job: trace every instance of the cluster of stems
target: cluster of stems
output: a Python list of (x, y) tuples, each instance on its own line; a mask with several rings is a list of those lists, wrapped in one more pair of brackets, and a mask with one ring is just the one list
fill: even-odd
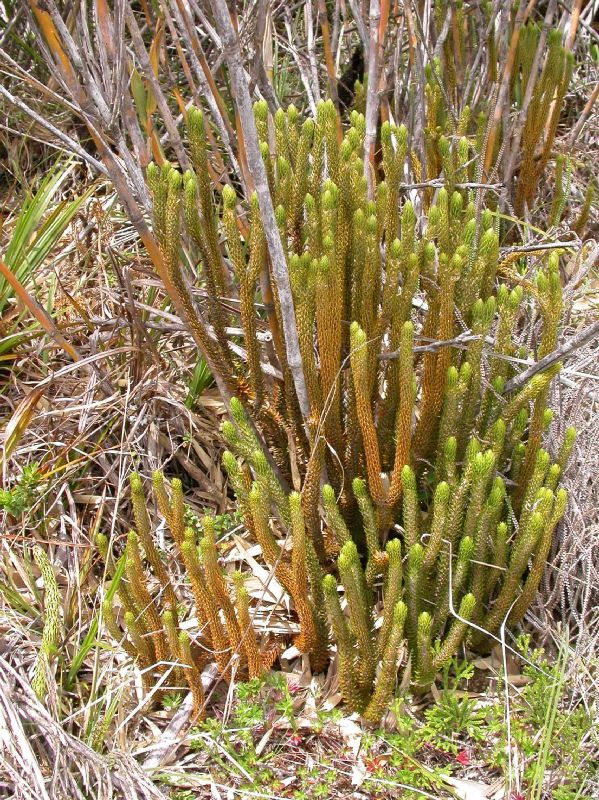
[[(246, 195), (237, 196), (209, 121), (176, 90), (188, 137), (186, 151), (132, 9), (125, 3), (127, 29), (144, 79), (134, 70), (126, 114), (112, 115), (112, 87), (125, 85), (113, 67), (126, 62), (103, 54), (98, 63), (113, 76), (102, 85), (88, 59), (96, 44), (112, 42), (112, 14), (77, 15), (65, 26), (55, 1), (29, 2), (57, 81), (86, 121), (106, 170), (141, 237), (177, 313), (183, 317), (231, 410), (222, 434), (229, 447), (223, 460), (249, 532), (292, 599), (299, 629), (295, 644), (321, 670), (336, 647), (346, 702), (372, 720), (380, 716), (392, 690), (402, 653), (411, 665), (413, 686), (423, 692), (461, 643), (483, 650), (505, 620), (518, 624), (534, 596), (567, 497), (559, 484), (575, 434), (567, 430), (562, 444), (548, 441), (550, 384), (560, 364), (514, 384), (519, 363), (548, 355), (556, 347), (562, 299), (557, 253), (501, 254), (503, 219), (529, 211), (552, 154), (559, 116), (572, 71), (571, 49), (581, 3), (575, 3), (567, 36), (551, 29), (558, 4), (549, 2), (542, 28), (534, 4), (436, 0), (425, 15), (418, 4), (373, 3), (367, 85), (358, 86), (349, 118), (340, 119), (333, 101), (317, 103), (314, 116), (303, 120), (294, 105), (271, 113), (265, 100), (255, 104), (252, 117), (234, 16), (215, 0), (209, 34), (223, 47), (236, 107), (234, 132), (198, 34), (207, 20), (197, 3), (170, 5), (168, 30), (181, 61), (195, 98), (201, 92)], [(257, 644), (241, 578), (234, 578), (234, 600), (219, 567), (211, 521), (203, 521), (201, 540), (186, 526), (181, 485), (154, 480), (155, 495), (187, 574), (201, 633), (193, 644), (180, 628), (178, 598), (153, 539), (140, 483), (132, 479), (136, 528), (116, 564), (104, 539), (99, 538), (120, 604), (104, 603), (106, 623), (140, 664), (148, 688), (166, 667), (181, 670), (201, 708), (200, 652), (209, 652), (226, 677), (235, 657), (250, 675), (259, 674), (274, 657)], [(570, 166), (556, 158), (556, 198), (549, 211), (549, 224), (558, 224), (564, 208)], [(326, 14), (321, 14), (323, 53), (331, 93), (338, 101)], [(143, 170), (153, 203), (153, 237), (137, 202)], [(486, 191), (502, 178), (502, 206), (483, 208)], [(260, 92), (277, 106), (264, 71), (256, 71)], [(161, 141), (168, 142), (180, 170), (164, 159)], [(582, 230), (591, 200), (590, 191), (574, 230)], [(366, 40), (365, 19), (355, 14), (361, 40)], [(383, 62), (394, 47), (395, 70)], [(50, 618), (47, 642), (56, 634)], [(149, 149), (158, 163), (146, 165)], [(160, 114), (165, 130), (153, 127)]]
[[(254, 119), (288, 274), (309, 412), (301, 408), (285, 345), (284, 304), (266, 249), (266, 229), (254, 194), (247, 205), (226, 185), (220, 199), (210, 183), (203, 116), (196, 108), (188, 112), (191, 169), (182, 175), (168, 163), (147, 170), (154, 199), (154, 224), (174, 283), (211, 360), (218, 360), (233, 398), (222, 432), (228, 447), (224, 463), (247, 527), (276, 576), (292, 597), (300, 628), (295, 644), (322, 669), (334, 642), (339, 656), (341, 689), (347, 702), (373, 720), (381, 714), (393, 688), (403, 641), (409, 654), (414, 688), (425, 690), (462, 643), (484, 650), (506, 618), (518, 624), (534, 596), (567, 495), (557, 486), (575, 437), (570, 429), (553, 462), (542, 441), (552, 417), (547, 405), (551, 381), (560, 369), (559, 363), (507, 392), (520, 360), (544, 357), (556, 347), (562, 300), (557, 254), (535, 253), (533, 266), (500, 253), (499, 214), (478, 204), (478, 193), (469, 187), (484, 156), (484, 139), (469, 134), (467, 112), (448, 135), (438, 135), (433, 88), (426, 167), (443, 176), (444, 186), (411, 192), (401, 187), (407, 161), (418, 162), (404, 127), (384, 122), (380, 129), (380, 156), (374, 168), (364, 157), (365, 120), (354, 110), (344, 133), (331, 101), (318, 104), (316, 117), (302, 120), (293, 106), (270, 117), (264, 101), (254, 105)], [(189, 286), (189, 266), (204, 277), (207, 299), (198, 309)], [(534, 339), (521, 335), (529, 319), (538, 319)], [(375, 633), (374, 611), (382, 599), (383, 626)], [(344, 603), (340, 604), (336, 580), (342, 584)]]
[(519, 88), (523, 98), (529, 95), (530, 99), (522, 134), (522, 161), (518, 177), (515, 198), (515, 208), (518, 215), (522, 214), (525, 204), (530, 207), (536, 193), (537, 187), (550, 159), (563, 101), (569, 84), (574, 62), (572, 53), (566, 52), (562, 44), (562, 36), (560, 30), (551, 30), (548, 34), (547, 52), (543, 68), (536, 80), (529, 87), (531, 68), (541, 33), (540, 27), (531, 21), (520, 32), (518, 55), (520, 82)]
[(275, 647), (261, 645), (255, 630), (250, 609), (250, 599), (241, 574), (235, 573), (228, 580), (219, 564), (213, 517), (206, 516), (194, 526), (188, 525), (189, 513), (184, 504), (181, 482), (173, 478), (169, 491), (161, 472), (155, 472), (152, 478), (154, 493), (159, 512), (166, 522), (185, 570), (193, 603), (197, 634), (193, 640), (180, 623), (187, 610), (184, 598), (179, 600), (162, 556), (155, 544), (150, 514), (139, 475), (132, 474), (130, 484), (135, 529), (129, 532), (124, 552), (115, 563), (106, 536), (97, 534), (96, 542), (109, 574), (113, 580), (102, 607), (104, 621), (111, 635), (139, 665), (145, 692), (151, 692), (157, 680), (169, 671), (158, 692), (182, 690), (187, 686), (193, 696), (193, 710), (196, 715), (204, 714), (204, 697), (200, 669), (210, 660), (214, 660), (221, 676), (226, 679), (236, 676), (258, 677), (269, 669), (278, 652)]

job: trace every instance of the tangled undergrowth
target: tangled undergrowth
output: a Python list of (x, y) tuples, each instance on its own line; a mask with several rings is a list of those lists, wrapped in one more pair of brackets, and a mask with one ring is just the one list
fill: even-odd
[[(0, 616), (1, 795), (31, 798), (378, 797), (480, 797), (576, 800), (599, 792), (597, 725), (597, 586), (596, 381), (597, 216), (592, 165), (596, 139), (594, 40), (588, 3), (557, 17), (557, 4), (380, 3), (381, 19), (360, 17), (357, 4), (318, 3), (313, 8), (232, 4), (233, 51), (216, 2), (185, 5), (165, 0), (144, 8), (96, 3), (61, 20), (61, 3), (28, 1), (0, 36), (1, 100), (12, 104), (0, 145), (13, 173), (0, 235), (0, 390), (7, 403), (2, 454)], [(37, 183), (30, 170), (49, 139), (76, 152)], [(245, 107), (235, 66), (245, 63), (250, 81)], [(28, 140), (12, 136), (34, 110)]]

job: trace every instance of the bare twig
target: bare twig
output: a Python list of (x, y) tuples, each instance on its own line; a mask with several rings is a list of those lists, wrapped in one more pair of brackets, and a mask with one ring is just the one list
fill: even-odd
[[(174, 0), (168, 4), (180, 35), (185, 43), (194, 75), (201, 91), (201, 96), (208, 106), (215, 126), (231, 160), (232, 165), (236, 172), (240, 174), (236, 157), (234, 143), (235, 139), (233, 130), (230, 124), (225, 111), (220, 104), (214, 81), (208, 69), (204, 53), (192, 21), (185, 5)], [(212, 30), (211, 25), (208, 30)]]
[(593, 107), (599, 96), (599, 81), (595, 86), (583, 109), (578, 120), (572, 130), (569, 142), (569, 146), (572, 147), (579, 136), (583, 127), (584, 127)]
[[(480, 338), (480, 336), (473, 334), (469, 331), (466, 331), (461, 334), (451, 339), (443, 340), (435, 340), (416, 335), (414, 339), (418, 341), (428, 341), (427, 345), (417, 345), (413, 347), (413, 352), (417, 353), (428, 352), (436, 352), (446, 347), (462, 347), (466, 345), (470, 342)], [(379, 360), (391, 360), (399, 358), (400, 353), (399, 349), (391, 352), (380, 354)]]
[(154, 96), (156, 103), (169, 136), (170, 142), (176, 154), (182, 169), (187, 169), (190, 165), (175, 123), (159, 83), (155, 76), (134, 14), (129, 4), (125, 2), (127, 26), (131, 34), (134, 50), (139, 61), (142, 72), (148, 83)]
[(286, 262), (276, 222), (264, 165), (260, 151), (248, 87), (248, 80), (242, 64), (239, 42), (232, 25), (226, 5), (217, 0), (210, 0), (217, 27), (223, 46), (223, 51), (229, 70), (233, 92), (244, 136), (248, 166), (254, 182), (274, 277), (278, 291), (285, 341), (286, 354), (302, 416), (307, 419), (309, 415), (309, 404), (299, 347), (294, 308)]
[(599, 320), (586, 328), (571, 339), (565, 342), (543, 358), (524, 371), (507, 382), (502, 393), (506, 394), (520, 388), (526, 384), (526, 382), (536, 374), (547, 369), (557, 362), (562, 361), (570, 357), (575, 352), (599, 335)]
[(355, 21), (359, 36), (365, 51), (367, 51), (369, 44), (368, 32), (358, 5), (357, 0), (349, 0), (349, 5), (351, 9), (354, 21)]
[[(306, 72), (305, 55), (303, 59), (297, 43), (297, 37), (293, 31), (291, 15), (286, 6), (283, 9), (285, 17), (285, 26), (287, 34), (287, 42), (281, 43), (291, 54), (295, 62), (306, 93), (312, 114), (316, 116), (316, 105), (313, 87), (310, 80), (310, 75)], [(308, 66), (311, 66), (310, 55), (308, 58)], [(307, 10), (310, 6), (309, 2), (306, 6), (306, 15), (308, 12)], [(308, 41), (312, 38), (309, 34)], [(318, 89), (318, 84), (316, 79), (316, 86)]]
[(305, 5), (305, 21), (307, 45), (308, 55), (312, 80), (312, 92), (315, 102), (320, 101), (320, 88), (318, 75), (317, 60), (315, 49), (313, 11), (312, 4), (312, 0), (308, 0)]
[(515, 254), (516, 253), (525, 255), (524, 254), (542, 250), (567, 249), (576, 249), (579, 247), (579, 243), (575, 241), (557, 241), (553, 242), (540, 242), (536, 244), (527, 245), (523, 246), (505, 247), (500, 248), (500, 253), (502, 256)]
[(367, 182), (369, 198), (372, 198), (373, 190), (374, 151), (379, 107), (379, 90), (380, 36), (381, 6), (378, 0), (370, 0), (369, 23), (368, 72), (368, 78), (366, 102), (364, 147), (364, 172)]
[(484, 158), (484, 175), (489, 176), (496, 141), (502, 117), (504, 105), (508, 95), (511, 77), (517, 53), (517, 48), (521, 26), (525, 22), (526, 0), (520, 0), (515, 20), (498, 96), (489, 130)]
[(329, 93), (338, 111), (339, 109), (335, 73), (335, 69), (332, 55), (327, 10), (325, 0), (318, 0), (318, 9), (320, 21), (322, 40), (322, 44), (329, 85)]
[(536, 83), (536, 78), (538, 73), (548, 34), (555, 11), (556, 0), (552, 0), (548, 5), (540, 34), (538, 43), (528, 79), (525, 95), (517, 119), (511, 141), (510, 153), (504, 173), (504, 182), (509, 191), (510, 186), (520, 148), (520, 143), (526, 120), (529, 106)]
[[(443, 188), (446, 184), (443, 179), (432, 179), (432, 180), (415, 183), (401, 183), (398, 188), (401, 190), (408, 190), (424, 188)], [(503, 187), (503, 183), (487, 183), (473, 181), (475, 182), (465, 182), (453, 184), (455, 188), (465, 189), (474, 188), (479, 188), (493, 190), (498, 190)]]
[(83, 148), (77, 142), (35, 111), (17, 97), (13, 95), (4, 87), (0, 83), (0, 95), (4, 96), (7, 101), (23, 112), (38, 124), (51, 133), (66, 146), (67, 150), (77, 155), (99, 173), (108, 177), (108, 172), (104, 165), (96, 159)]

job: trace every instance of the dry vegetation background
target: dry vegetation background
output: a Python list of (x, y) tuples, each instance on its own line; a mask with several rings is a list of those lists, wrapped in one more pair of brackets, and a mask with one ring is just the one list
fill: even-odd
[[(60, 93), (29, 31), (26, 3), (0, 2), (0, 85), (6, 88), (0, 96), (0, 256), (25, 224), (19, 210), (59, 161), (63, 175), (42, 210), (42, 219), (79, 197), (76, 211), (43, 258), (22, 280), (28, 294), (56, 324), (50, 331), (33, 318), (26, 301), (14, 296), (2, 306), (0, 324), (0, 424), (2, 448), (2, 490), (14, 493), (30, 470), (31, 489), (18, 513), (0, 512), (0, 796), (30, 798), (158, 798), (170, 795), (155, 778), (168, 767), (194, 797), (233, 797), (244, 768), (208, 732), (205, 751), (190, 751), (182, 711), (148, 710), (140, 700), (139, 677), (128, 656), (106, 642), (86, 649), (86, 636), (95, 642), (103, 573), (92, 538), (98, 530), (122, 540), (131, 520), (127, 478), (133, 468), (145, 476), (158, 468), (183, 480), (186, 501), (195, 512), (221, 515), (226, 567), (256, 568), (253, 551), (246, 541), (220, 462), (222, 447), (217, 431), (226, 411), (208, 374), (197, 365), (197, 352), (182, 323), (167, 305), (146, 253), (107, 180), (47, 129), (9, 101), (14, 96), (91, 153), (88, 135), (76, 116), (43, 88)], [(554, 653), (567, 630), (569, 702), (580, 702), (597, 714), (599, 617), (599, 357), (595, 339), (569, 359), (551, 396), (555, 433), (573, 423), (579, 434), (566, 480), (571, 499), (566, 518), (560, 526), (540, 594), (525, 623), (535, 642)], [(336, 706), (334, 667), (327, 676), (311, 676), (306, 660), (289, 651), (280, 666), (294, 689), (293, 708), (301, 724), (292, 736), (283, 714), (278, 715), (276, 772), (327, 763), (338, 774), (329, 796), (362, 797), (355, 769), (361, 732), (353, 721), (344, 718), (319, 738), (309, 728), (316, 715), (313, 693), (317, 689), (319, 708)], [(559, 240), (582, 205), (589, 181), (597, 185), (598, 110), (592, 104), (582, 126), (578, 124), (598, 82), (598, 66), (589, 53), (599, 44), (592, 3), (584, 3), (575, 49), (576, 65), (556, 139), (555, 151), (570, 154), (572, 164), (566, 215), (554, 235)], [(317, 42), (307, 42), (297, 20), (299, 3), (240, 3), (240, 25), (247, 64), (255, 54), (252, 26), (257, 7), (268, 6), (272, 40), (274, 89), (280, 99), (299, 101), (304, 90), (296, 67), (309, 43), (317, 54), (322, 88), (328, 81)], [(29, 552), (34, 541), (45, 546), (60, 587), (64, 634), (60, 655), (63, 684), (51, 683), (43, 704), (34, 697), (29, 681), (41, 635), (41, 582)], [(595, 201), (582, 243), (563, 263), (568, 310), (562, 340), (597, 319), (599, 215)], [(255, 568), (251, 594), (259, 599), (259, 618), (277, 632), (289, 624), (264, 571)], [(345, 20), (348, 3), (335, 4), (345, 12), (333, 17), (338, 71), (348, 60), (357, 30)], [(461, 779), (491, 788), (487, 794), (445, 787), (463, 797), (502, 796), (503, 784), (487, 780), (484, 767), (464, 767)], [(212, 682), (210, 674), (204, 676), (222, 720), (229, 713), (234, 689)], [(170, 46), (162, 43), (158, 57), (164, 85), (181, 85)], [(214, 73), (223, 81), (218, 52), (207, 35), (207, 55)], [(498, 660), (480, 669), (479, 697), (500, 664)], [(114, 714), (99, 746), (93, 735), (110, 706)], [(513, 658), (508, 665), (517, 692), (523, 665)], [(77, 351), (75, 362), (56, 341), (56, 331)], [(543, 203), (550, 204), (553, 176), (547, 176)], [(556, 18), (567, 20), (567, 4), (557, 3)], [(597, 797), (597, 785), (584, 788), (582, 796)], [(323, 3), (307, 3), (316, 19)], [(284, 796), (266, 789), (252, 796)]]

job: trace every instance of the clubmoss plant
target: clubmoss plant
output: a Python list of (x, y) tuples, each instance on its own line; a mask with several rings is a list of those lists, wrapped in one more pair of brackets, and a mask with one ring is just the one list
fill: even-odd
[[(155, 544), (150, 512), (139, 475), (134, 473), (129, 481), (136, 529), (128, 534), (126, 547), (121, 557), (125, 562), (124, 574), (112, 599), (103, 602), (103, 617), (109, 633), (140, 666), (144, 688), (149, 692), (158, 677), (168, 669), (167, 686), (176, 691), (187, 687), (192, 693), (194, 715), (203, 714), (205, 705), (200, 670), (212, 654), (221, 675), (228, 680), (234, 663), (236, 674), (258, 677), (268, 670), (279, 652), (272, 642), (261, 643), (253, 626), (249, 597), (242, 575), (236, 574), (230, 581), (219, 565), (214, 519), (208, 515), (198, 522), (200, 537), (186, 522), (186, 510), (180, 481), (173, 479), (169, 488), (161, 473), (154, 473), (152, 480), (157, 505), (166, 522), (188, 577), (190, 593), (199, 627), (198, 648), (189, 634), (179, 626), (180, 611), (186, 607), (186, 597), (178, 597), (163, 559)], [(96, 542), (109, 574), (114, 574), (114, 561), (105, 536), (98, 533)]]
[(55, 573), (44, 549), (36, 544), (33, 549), (33, 556), (36, 564), (40, 570), (45, 592), (43, 611), (43, 626), (42, 639), (35, 663), (31, 683), (32, 689), (41, 701), (47, 693), (47, 680), (50, 670), (52, 659), (57, 655), (58, 651), (60, 632), (60, 594)]
[[(179, 257), (181, 240), (187, 235), (207, 282), (210, 325), (198, 332), (212, 359), (222, 364), (231, 401), (222, 433), (229, 449), (222, 458), (246, 526), (262, 550), (262, 557), (291, 596), (300, 627), (295, 646), (311, 655), (314, 670), (325, 667), (331, 643), (338, 650), (343, 695), (350, 705), (374, 720), (390, 695), (405, 635), (415, 688), (425, 692), (440, 669), (463, 643), (485, 650), (507, 614), (517, 624), (535, 594), (555, 528), (564, 512), (567, 497), (558, 484), (571, 433), (553, 461), (542, 442), (550, 416), (547, 407), (551, 381), (561, 368), (558, 362), (512, 389), (523, 326), (536, 314), (536, 356), (542, 358), (556, 347), (562, 305), (558, 253), (539, 253), (530, 279), (512, 255), (501, 257), (498, 218), (492, 209), (481, 208), (467, 182), (476, 182), (476, 164), (485, 157), (483, 141), (467, 137), (468, 117), (460, 119), (457, 132), (444, 114), (435, 116), (442, 130), (427, 139), (427, 177), (443, 176), (445, 185), (413, 199), (401, 187), (404, 163), (420, 157), (410, 150), (405, 127), (384, 122), (380, 128), (381, 162), (371, 187), (364, 175), (364, 117), (354, 110), (341, 141), (335, 108), (329, 100), (318, 105), (315, 117), (302, 122), (295, 108), (278, 111), (274, 119), (274, 151), (267, 138), (268, 109), (263, 101), (254, 105), (255, 120), (290, 282), (291, 298), (280, 298), (265, 252), (266, 235), (255, 195), (245, 204), (228, 185), (219, 199), (207, 181), (204, 121), (200, 110), (189, 109), (190, 170), (183, 177), (169, 164), (149, 169), (148, 178), (154, 197), (154, 223), (173, 282), (193, 317), (193, 302)], [(191, 534), (177, 532), (199, 613), (217, 647), (239, 649), (239, 626), (214, 565), (208, 532), (198, 552)], [(569, 61), (555, 35), (533, 99), (540, 118), (553, 130), (548, 103), (550, 76), (561, 92), (567, 84)], [(292, 300), (309, 413), (301, 405), (284, 341), (282, 302)], [(225, 334), (230, 321), (220, 301), (226, 282), (238, 297), (244, 359)], [(538, 170), (525, 159), (519, 179), (523, 204), (530, 202)], [(431, 65), (426, 76), (431, 123), (442, 103)], [(269, 349), (279, 365), (276, 374), (266, 368), (267, 350), (257, 335), (258, 325), (270, 327)], [(208, 572), (219, 613), (211, 611), (200, 576)], [(535, 147), (541, 133), (528, 127), (524, 133), (524, 147)], [(167, 519), (172, 513), (158, 486), (157, 497)], [(521, 73), (525, 81), (528, 51), (520, 48)], [(375, 616), (382, 607), (383, 625), (375, 636)], [(264, 313), (254, 305), (257, 293), (262, 294)], [(337, 581), (343, 586), (344, 607), (340, 603)], [(224, 252), (233, 272), (224, 269)]]

